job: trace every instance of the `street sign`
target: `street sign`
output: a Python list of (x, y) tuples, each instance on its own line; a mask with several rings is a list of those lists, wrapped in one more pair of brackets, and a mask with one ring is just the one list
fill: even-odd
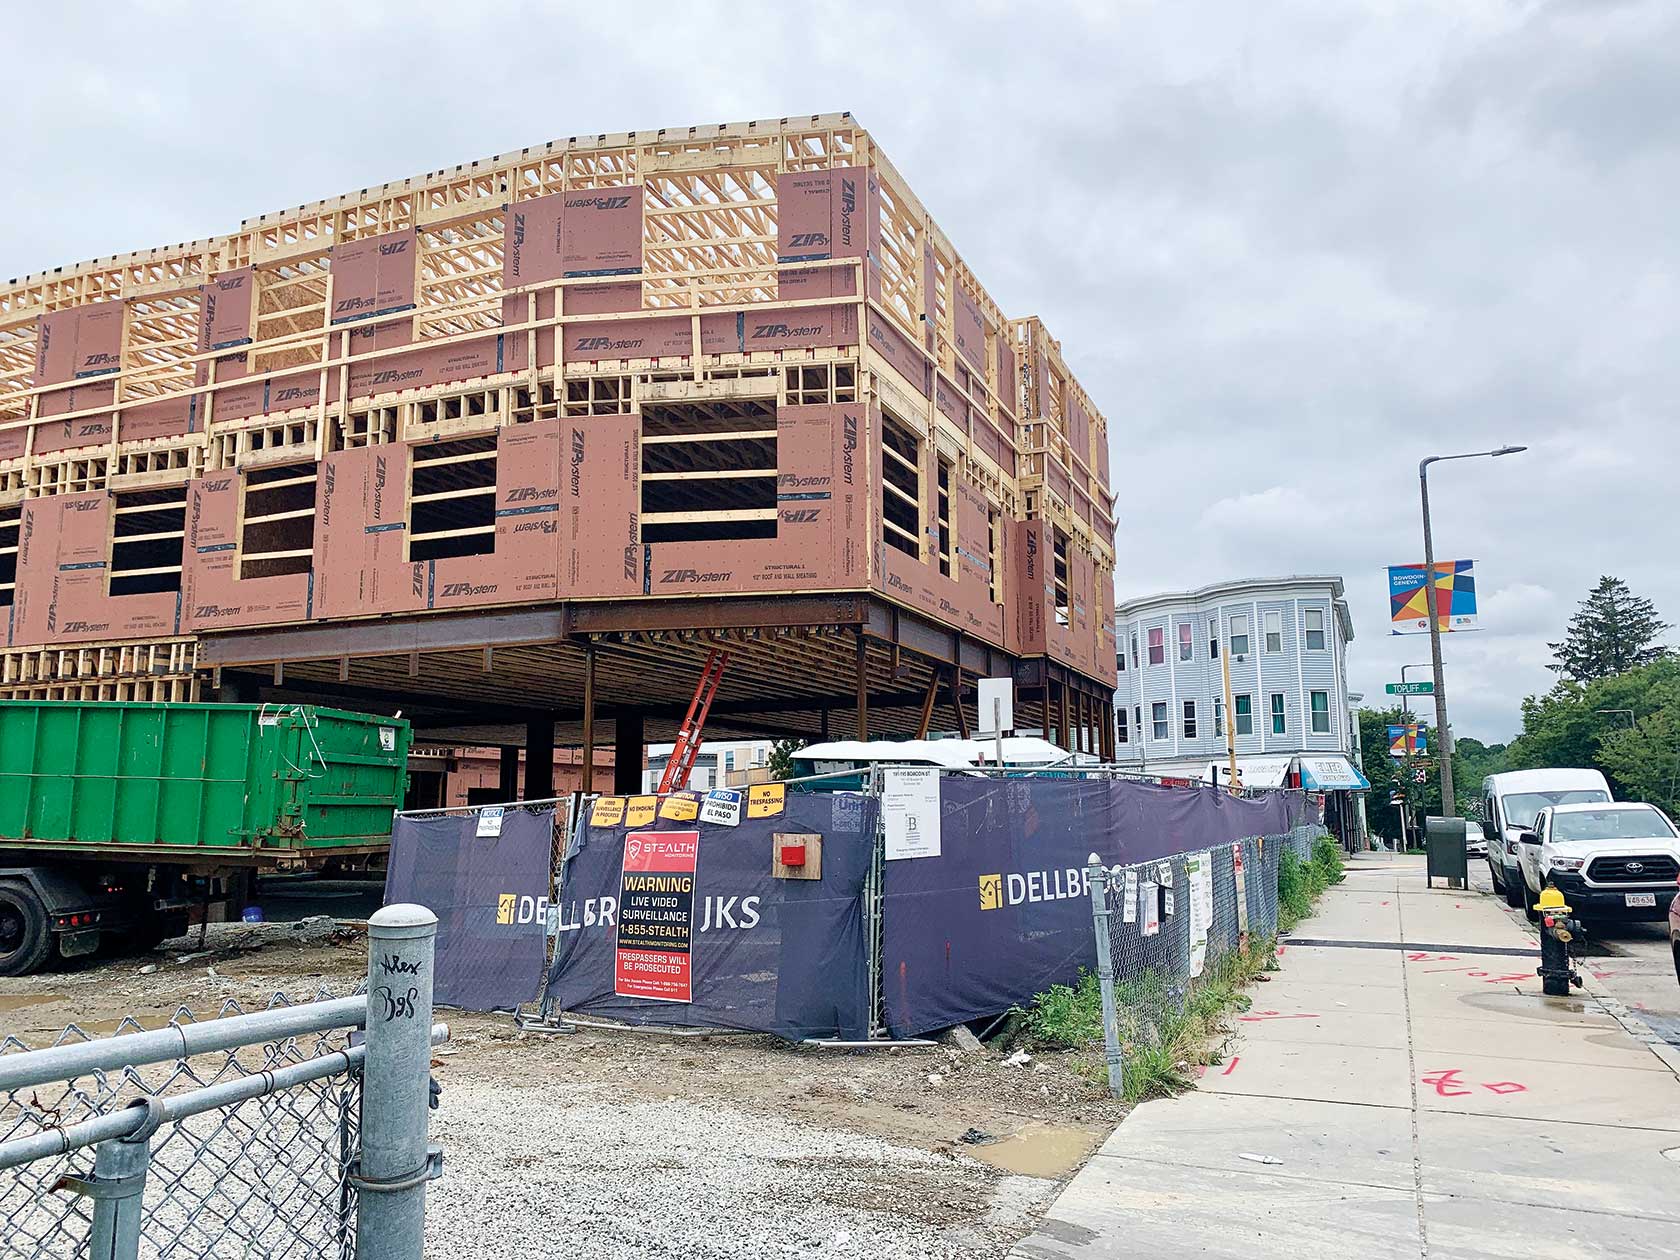
[(1387, 683), (1385, 689), (1387, 694), (1396, 695), (1432, 695), (1434, 691), (1434, 683), (1430, 681)]

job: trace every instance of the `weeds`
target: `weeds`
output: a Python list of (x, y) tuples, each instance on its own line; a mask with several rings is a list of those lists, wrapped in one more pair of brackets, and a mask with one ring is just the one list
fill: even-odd
[[(1251, 939), (1246, 947), (1210, 959), (1202, 977), (1186, 982), (1152, 969), (1116, 981), (1116, 1003), (1124, 1065), (1123, 1096), (1128, 1103), (1179, 1092), (1192, 1086), (1195, 1067), (1219, 1061), (1209, 1039), (1225, 1030), (1226, 1016), (1251, 1004), (1242, 988), (1267, 967), (1275, 951), (1272, 938)], [(1036, 1044), (1063, 1049), (1100, 1050), (1103, 1044), (1100, 989), (1096, 976), (1083, 971), (1076, 986), (1058, 985), (1039, 995), (1033, 1008), (1024, 1013), (1028, 1034)]]

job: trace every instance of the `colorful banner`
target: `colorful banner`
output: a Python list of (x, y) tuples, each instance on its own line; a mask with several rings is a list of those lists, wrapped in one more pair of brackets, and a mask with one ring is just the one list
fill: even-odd
[[(1439, 561), (1434, 564), (1436, 611), (1440, 632), (1476, 630), (1478, 626), (1473, 560)], [(1388, 567), (1392, 635), (1428, 633), (1428, 592), (1425, 583), (1425, 565), (1419, 564)]]
[(1391, 758), (1402, 759), (1422, 755), (1428, 751), (1428, 732), (1426, 728), (1421, 728), (1416, 724), (1408, 725), (1388, 725), (1387, 730)]

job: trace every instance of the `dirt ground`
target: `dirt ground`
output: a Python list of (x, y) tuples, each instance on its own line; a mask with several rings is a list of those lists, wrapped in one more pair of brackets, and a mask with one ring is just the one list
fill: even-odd
[[(1077, 1169), (1123, 1113), (1100, 1085), (1096, 1057), (1054, 1053), (1011, 1064), (1008, 1046), (844, 1051), (791, 1047), (762, 1036), (692, 1039), (588, 1029), (568, 1037), (521, 1032), (511, 1018), (442, 1011), (453, 1036), (438, 1052), (434, 1074), (444, 1089), (433, 1132), (446, 1148), (446, 1177), (433, 1187), (429, 1251), (457, 1257), (531, 1233), (536, 1254), (706, 1257), (845, 1253), (920, 1256), (1003, 1256), (1031, 1227), (1061, 1180)], [(142, 957), (102, 958), (34, 977), (0, 980), (0, 1031), (32, 1047), (48, 1044), (70, 1023), (93, 1035), (161, 1026), (183, 1008), (204, 1019), (234, 1001), (247, 1010), (266, 1005), (277, 990), (297, 999), (350, 992), (365, 970), (365, 936), (329, 917), (305, 917), (296, 923), (215, 925), (202, 947), (193, 936)]]

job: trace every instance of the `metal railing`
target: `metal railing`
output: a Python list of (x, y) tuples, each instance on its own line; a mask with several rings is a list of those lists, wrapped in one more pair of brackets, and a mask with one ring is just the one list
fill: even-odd
[(369, 968), (366, 994), (196, 1021), (182, 1009), (168, 1027), (91, 1040), (74, 1025), (52, 1047), (30, 1051), (10, 1036), (0, 1043), (0, 1256), (7, 1260), (43, 1257), (351, 1257), (415, 1260), (421, 1255), (426, 1182), (441, 1171), (441, 1152), (426, 1141), (431, 1047), (449, 1034), (432, 1020), (431, 991), (437, 917), (419, 906), (392, 906), (369, 920)]

